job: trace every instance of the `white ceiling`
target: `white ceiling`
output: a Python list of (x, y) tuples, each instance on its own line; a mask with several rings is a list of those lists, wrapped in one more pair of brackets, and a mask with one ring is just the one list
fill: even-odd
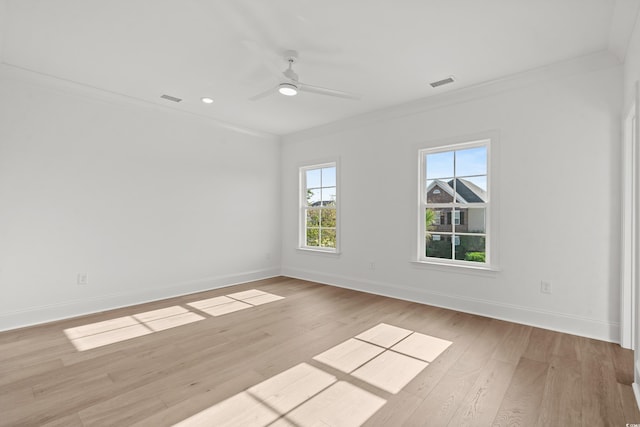
[[(555, 62), (607, 49), (623, 53), (631, 28), (621, 30), (614, 17), (626, 15), (619, 4), (638, 6), (635, 0), (236, 0), (6, 0), (3, 33), (2, 63), (209, 117), (251, 129), (281, 135), (491, 80)], [(248, 99), (279, 82), (272, 68), (285, 69), (286, 63), (279, 57), (285, 49), (298, 49), (300, 58), (295, 68), (302, 82), (361, 94), (363, 99), (355, 101), (306, 93), (291, 98), (276, 94), (254, 102)], [(427, 83), (454, 75), (457, 83), (436, 90)], [(159, 98), (163, 93), (184, 99), (178, 105)], [(199, 102), (204, 95), (216, 100), (211, 106)]]

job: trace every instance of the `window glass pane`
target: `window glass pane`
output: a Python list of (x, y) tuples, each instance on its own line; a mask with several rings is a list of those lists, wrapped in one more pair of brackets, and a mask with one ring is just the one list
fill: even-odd
[(306, 231), (306, 244), (307, 246), (311, 246), (318, 247), (319, 245), (319, 229), (317, 228), (308, 228)]
[(319, 169), (314, 169), (310, 170), (306, 170), (306, 188), (317, 188), (321, 187), (321, 170)]
[(459, 177), (458, 179), (463, 182), (463, 184), (469, 185), (470, 184), (477, 187), (481, 190), (486, 193), (487, 189), (487, 178), (486, 174), (481, 176), (465, 177)]
[(336, 186), (336, 167), (332, 167), (328, 168), (323, 168), (321, 172), (322, 182), (322, 187), (332, 187)]
[(430, 154), (426, 155), (426, 179), (449, 178), (454, 176), (454, 152), (452, 151), (440, 153)]
[(425, 229), (428, 231), (435, 229), (436, 226), (440, 225), (440, 216), (441, 214), (439, 210), (436, 210), (428, 208), (427, 210), (426, 208), (425, 221)]
[(334, 209), (323, 209), (321, 213), (321, 226), (324, 227), (336, 227), (336, 210)]
[(425, 212), (425, 222), (426, 232), (431, 234), (435, 233), (448, 232), (452, 232), (452, 221), (453, 221), (451, 208), (438, 208), (438, 210), (428, 209)]
[(321, 247), (326, 247), (335, 248), (336, 244), (336, 233), (335, 229), (327, 229), (323, 228), (322, 230), (321, 228)]
[(331, 202), (335, 202), (336, 200), (336, 187), (330, 187), (328, 188), (322, 188), (322, 196), (323, 206), (329, 205)]
[(486, 208), (470, 208), (468, 209), (461, 209), (462, 220), (461, 222), (462, 224), (456, 227), (456, 230), (460, 232), (471, 233), (486, 233)]
[(455, 260), (461, 260), (485, 263), (486, 244), (486, 240), (485, 236), (478, 235), (480, 236), (454, 236), (458, 244), (455, 247)]
[(307, 189), (306, 194), (307, 200), (307, 204), (310, 206), (319, 206), (320, 204), (321, 195), (321, 191), (318, 187), (313, 189)]
[(455, 152), (455, 176), (459, 177), (475, 175), (487, 175), (487, 147), (477, 147), (463, 150), (459, 150)]
[(453, 203), (453, 196), (452, 198), (453, 191), (452, 187), (446, 181), (440, 180), (429, 180), (427, 183), (426, 193), (427, 191), (427, 203)]
[(318, 227), (320, 224), (320, 209), (309, 209), (308, 211), (307, 209), (306, 222), (306, 226), (309, 227)]
[(448, 259), (452, 259), (452, 252), (451, 235), (445, 235), (433, 234), (426, 239), (426, 256), (428, 257)]
[[(479, 178), (460, 178), (456, 179), (455, 185), (458, 203), (468, 204), (479, 203), (486, 203), (488, 200), (486, 189), (486, 177), (481, 177)], [(481, 185), (478, 185), (474, 182), (477, 182)]]

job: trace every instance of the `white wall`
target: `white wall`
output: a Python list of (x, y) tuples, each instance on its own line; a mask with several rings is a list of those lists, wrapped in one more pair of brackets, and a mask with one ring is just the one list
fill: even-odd
[(638, 80), (640, 80), (640, 15), (638, 15), (632, 36), (631, 36), (624, 63), (624, 105), (625, 109), (631, 105), (635, 99), (635, 85)]
[(4, 31), (5, 25), (6, 5), (6, 1), (4, 0), (0, 0), (0, 62), (2, 61), (3, 55), (3, 51)]
[[(280, 142), (274, 137), (248, 134), (225, 128), (207, 119), (57, 82), (3, 67), (0, 73), (0, 330), (274, 275), (279, 273), (280, 235)], [(89, 284), (81, 287), (75, 282), (79, 271), (89, 274)]]
[[(362, 290), (613, 341), (619, 340), (620, 288), (619, 284), (620, 122), (622, 68), (612, 60), (597, 56), (536, 73), (522, 77), (520, 85), (517, 78), (430, 101), (360, 118), (287, 137), (283, 143), (283, 269), (283, 274)], [(499, 133), (499, 165), (500, 271), (477, 273), (409, 263), (416, 256), (417, 150), (440, 141), (489, 131)], [(342, 254), (334, 256), (297, 251), (297, 167), (336, 156), (341, 162), (341, 202)], [(552, 280), (553, 295), (540, 294), (540, 280)], [(368, 269), (370, 262), (375, 262), (375, 270)]]

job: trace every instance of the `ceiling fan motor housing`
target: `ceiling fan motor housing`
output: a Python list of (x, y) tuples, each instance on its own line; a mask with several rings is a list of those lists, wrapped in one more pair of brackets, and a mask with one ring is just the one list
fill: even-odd
[(297, 95), (298, 91), (298, 86), (292, 83), (280, 83), (278, 87), (278, 91), (282, 94), (288, 96), (292, 96)]

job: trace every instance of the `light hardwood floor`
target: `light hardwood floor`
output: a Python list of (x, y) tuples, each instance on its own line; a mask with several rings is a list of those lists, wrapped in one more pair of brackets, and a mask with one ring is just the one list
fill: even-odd
[[(315, 404), (316, 409), (341, 401), (337, 396), (354, 392), (374, 406), (365, 426), (623, 426), (627, 423), (640, 423), (640, 416), (631, 387), (633, 380), (632, 353), (618, 345), (487, 318), (288, 278), (276, 278), (0, 333), (0, 426), (158, 426), (178, 424), (228, 399), (227, 403), (242, 402), (251, 391), (263, 393), (284, 376), (312, 375), (324, 386), (334, 381), (334, 388)], [(322, 362), (322, 353), (359, 335), (366, 338), (372, 333), (362, 333), (382, 323), (437, 338), (445, 343), (427, 366), (416, 358), (411, 374), (414, 378), (394, 394), (371, 384), (361, 375), (344, 372)], [(86, 325), (171, 307), (182, 319), (198, 319), (192, 323), (166, 326), (127, 340), (79, 351), (65, 334), (65, 330), (83, 331)], [(267, 303), (213, 317), (190, 303), (255, 288), (285, 299), (268, 298)], [(304, 420), (284, 417), (272, 425), (305, 426)], [(355, 411), (342, 409), (327, 417), (355, 417)], [(162, 311), (138, 317), (148, 322), (157, 322)], [(305, 417), (314, 410), (312, 404), (295, 410)], [(363, 373), (371, 371), (384, 381), (384, 371), (362, 369)], [(369, 403), (358, 403), (358, 409), (364, 410)], [(386, 358), (400, 357), (389, 350)]]

